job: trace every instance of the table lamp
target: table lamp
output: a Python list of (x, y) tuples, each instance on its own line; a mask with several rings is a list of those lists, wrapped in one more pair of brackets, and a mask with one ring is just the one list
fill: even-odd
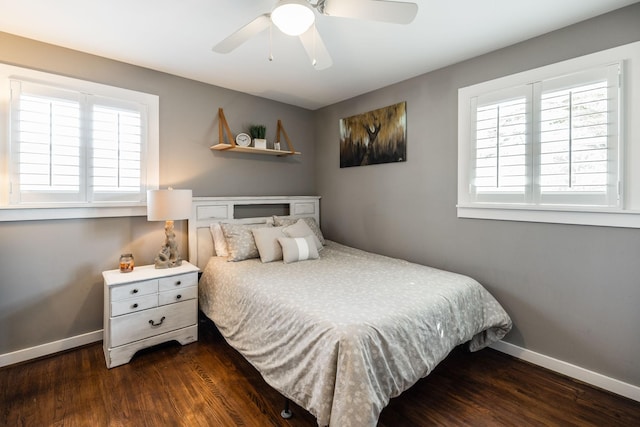
[(155, 260), (155, 268), (169, 268), (180, 266), (182, 262), (175, 237), (174, 228), (174, 220), (189, 219), (191, 212), (192, 190), (178, 189), (169, 188), (165, 190), (147, 190), (147, 213), (148, 221), (165, 221), (165, 230), (166, 240)]

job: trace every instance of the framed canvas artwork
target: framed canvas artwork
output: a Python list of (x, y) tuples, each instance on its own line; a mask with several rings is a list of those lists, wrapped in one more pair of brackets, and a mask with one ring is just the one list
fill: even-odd
[(340, 168), (406, 161), (406, 101), (346, 118), (340, 119)]

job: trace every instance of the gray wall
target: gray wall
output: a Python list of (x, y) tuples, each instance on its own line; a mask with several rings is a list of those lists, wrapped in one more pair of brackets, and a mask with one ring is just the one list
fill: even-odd
[[(313, 112), (299, 108), (146, 69), (29, 40), (0, 32), (0, 61), (7, 63), (160, 95), (160, 187), (191, 188), (196, 196), (261, 195), (303, 195), (315, 193), (313, 127)], [(0, 355), (102, 329), (102, 284), (101, 271), (116, 268), (119, 254), (132, 251), (138, 265), (151, 263), (164, 239), (163, 225), (156, 222), (148, 223), (144, 217), (46, 221), (0, 222)], [(277, 118), (281, 120), (295, 147), (303, 155), (292, 158), (279, 158), (215, 152), (208, 148), (218, 142), (218, 107), (224, 108), (226, 117), (234, 134), (243, 130), (253, 123), (267, 124), (267, 138), (274, 140)], [(186, 220), (176, 224), (182, 253), (187, 254)]]
[[(630, 7), (443, 69), (316, 111), (317, 190), (322, 197), (322, 228), (327, 237), (361, 248), (471, 275), (492, 291), (513, 318), (514, 328), (505, 341), (640, 387), (640, 341), (638, 333), (640, 322), (640, 230), (614, 228), (465, 219), (456, 218), (457, 164), (457, 92), (458, 88), (634, 41), (640, 40), (640, 3)], [(407, 162), (340, 169), (338, 119), (407, 100), (408, 144)]]

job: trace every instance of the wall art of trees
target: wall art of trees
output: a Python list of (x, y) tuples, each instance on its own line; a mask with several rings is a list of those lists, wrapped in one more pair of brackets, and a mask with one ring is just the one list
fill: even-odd
[(340, 168), (366, 165), (399, 162), (406, 161), (406, 101), (397, 104), (349, 117), (340, 120)]

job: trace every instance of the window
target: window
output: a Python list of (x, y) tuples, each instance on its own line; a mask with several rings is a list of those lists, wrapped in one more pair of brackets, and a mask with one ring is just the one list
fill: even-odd
[(624, 120), (624, 112), (632, 109), (637, 100), (638, 87), (631, 87), (631, 81), (637, 81), (640, 65), (637, 53), (640, 43), (622, 47), (461, 89), (459, 93), (459, 163), (458, 216), (463, 217), (607, 225), (640, 226), (637, 212), (640, 208), (640, 175), (633, 170), (640, 168), (640, 162), (628, 154), (640, 150), (638, 125)]
[(0, 109), (0, 117), (9, 130), (2, 144), (7, 160), (0, 164), (3, 180), (0, 190), (0, 219), (24, 219), (22, 214), (27, 212), (27, 219), (61, 218), (61, 212), (52, 214), (51, 209), (61, 209), (64, 217), (107, 216), (130, 215), (134, 212), (143, 213), (147, 189), (158, 188), (158, 100), (156, 96), (8, 66), (0, 65), (0, 79), (7, 81), (8, 93), (0, 96), (7, 108)]

